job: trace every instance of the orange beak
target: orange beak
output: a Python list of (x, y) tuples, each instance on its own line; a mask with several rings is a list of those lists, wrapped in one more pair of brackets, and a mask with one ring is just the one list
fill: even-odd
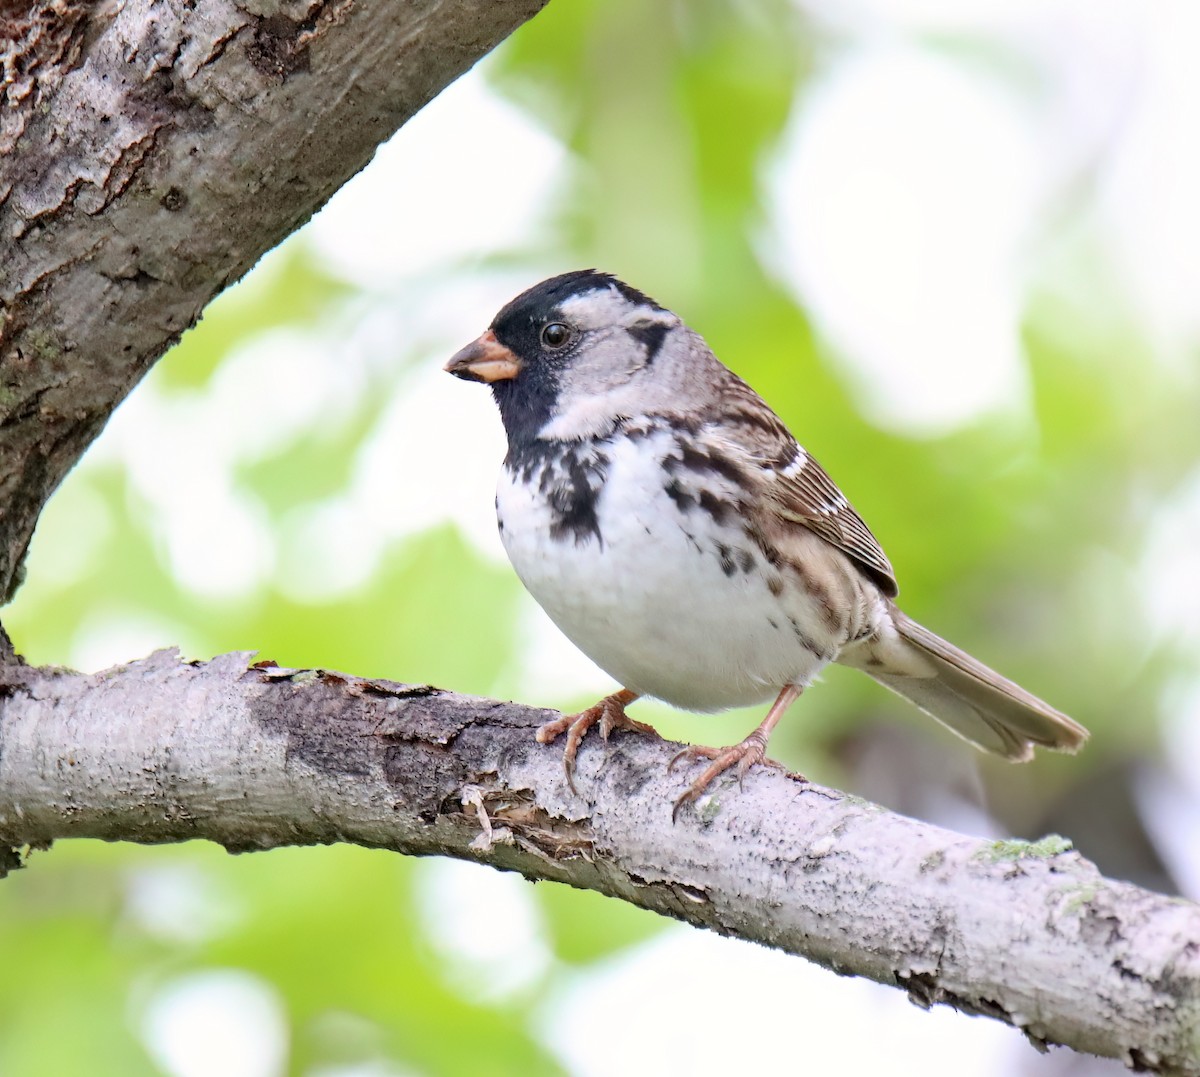
[(477, 339), (456, 353), (445, 366), (444, 370), (460, 378), (488, 383), (516, 378), (522, 367), (521, 361), (510, 349), (499, 343), (493, 332), (489, 329)]

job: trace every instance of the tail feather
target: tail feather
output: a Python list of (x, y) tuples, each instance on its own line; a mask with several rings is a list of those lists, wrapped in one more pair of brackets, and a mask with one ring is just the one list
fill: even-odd
[[(882, 668), (871, 662), (860, 668), (978, 747), (1016, 762), (1031, 759), (1035, 746), (1075, 753), (1088, 739), (1088, 731), (1067, 716), (915, 622), (893, 606), (892, 617), (898, 636), (888, 641)], [(900, 661), (889, 661), (887, 653), (899, 646), (910, 652)]]

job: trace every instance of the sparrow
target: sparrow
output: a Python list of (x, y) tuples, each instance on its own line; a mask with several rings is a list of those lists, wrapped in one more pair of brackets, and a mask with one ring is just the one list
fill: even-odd
[(597, 724), (605, 741), (615, 729), (655, 732), (625, 712), (642, 695), (697, 713), (772, 702), (760, 725), (736, 746), (689, 746), (671, 762), (708, 763), (675, 803), (673, 815), (699, 798), (718, 776), (736, 766), (739, 779), (765, 758), (769, 736), (786, 711), (828, 663), (836, 662), (864, 671), (977, 747), (1015, 762), (1031, 759), (1035, 745), (1073, 753), (1088, 739), (1084, 727), (908, 617), (898, 608), (896, 575), (880, 545), (843, 493), (755, 391), (718, 360), (702, 338), (672, 312), (612, 275), (589, 268), (552, 277), (523, 292), (500, 310), (485, 333), (455, 354), (444, 368), (458, 377), (489, 384), (509, 442), (495, 497), (498, 526), (507, 555), (525, 587), (568, 638), (623, 687), (591, 707), (542, 725), (535, 738), (545, 744), (565, 733), (564, 769), (573, 790), (576, 755), (585, 733)]

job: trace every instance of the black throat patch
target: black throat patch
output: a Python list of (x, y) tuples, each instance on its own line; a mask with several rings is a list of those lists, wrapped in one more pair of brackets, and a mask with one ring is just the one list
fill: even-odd
[(535, 487), (544, 498), (551, 514), (550, 536), (557, 541), (572, 540), (578, 545), (594, 540), (603, 546), (603, 537), (598, 516), (598, 506), (609, 471), (610, 459), (595, 442), (569, 443), (531, 439), (519, 448), (512, 443), (504, 465), (518, 482)]

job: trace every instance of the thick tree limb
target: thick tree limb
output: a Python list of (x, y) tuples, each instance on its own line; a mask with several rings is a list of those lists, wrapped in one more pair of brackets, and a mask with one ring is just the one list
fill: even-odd
[(324, 672), (250, 667), (238, 653), (195, 665), (164, 653), (94, 676), (13, 666), (0, 669), (0, 865), (1, 874), (21, 847), (73, 836), (153, 843), (205, 838), (235, 851), (342, 841), (418, 855), (446, 854), (590, 888), (699, 926), (776, 946), (836, 970), (904, 988), (922, 1007), (940, 1002), (1017, 1025), (1036, 1044), (1061, 1043), (1157, 1073), (1200, 1074), (1200, 907), (1105, 879), (1061, 839), (1002, 844), (966, 838), (766, 769), (756, 767), (741, 790), (729, 783), (672, 826), (671, 804), (684, 778), (664, 771), (676, 746), (650, 737), (620, 734), (607, 746), (589, 742), (581, 752), (578, 797), (565, 786), (558, 748), (537, 746), (531, 732), (547, 713), (516, 705)]
[(0, 6), (0, 462), (0, 606), (12, 595), (37, 517), (48, 496), (100, 430), (116, 405), (213, 297), (320, 207), (405, 120), (544, 4), (545, 0), (214, 0), (178, 4), (168, 0), (31, 0)]

